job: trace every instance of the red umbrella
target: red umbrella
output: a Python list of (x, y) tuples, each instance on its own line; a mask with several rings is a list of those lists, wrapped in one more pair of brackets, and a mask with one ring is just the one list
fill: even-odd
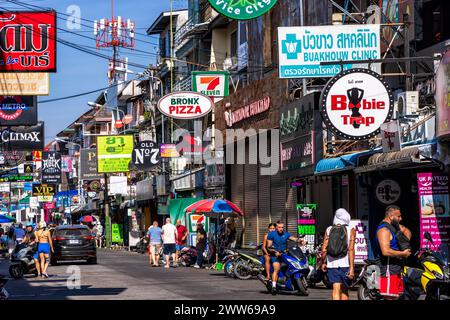
[(200, 213), (204, 214), (208, 216), (212, 216), (221, 213), (227, 215), (237, 214), (238, 215), (243, 216), (244, 214), (240, 208), (230, 201), (226, 200), (218, 199), (203, 199), (187, 207), (185, 210), (188, 213)]
[(84, 216), (80, 218), (80, 222), (89, 223), (89, 222), (93, 222), (94, 220), (92, 216)]

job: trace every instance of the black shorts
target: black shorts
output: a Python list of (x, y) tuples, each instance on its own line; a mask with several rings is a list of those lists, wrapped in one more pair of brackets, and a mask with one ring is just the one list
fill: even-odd
[(164, 244), (163, 249), (163, 254), (166, 255), (175, 254), (176, 252), (176, 244)]

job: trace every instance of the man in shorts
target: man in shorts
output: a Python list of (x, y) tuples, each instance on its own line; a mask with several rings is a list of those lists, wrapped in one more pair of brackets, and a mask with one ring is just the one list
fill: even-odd
[(174, 266), (176, 263), (175, 259), (176, 249), (176, 244), (178, 237), (177, 228), (171, 223), (171, 219), (167, 217), (166, 222), (166, 223), (162, 228), (162, 234), (161, 232), (163, 243), (163, 254), (165, 255), (166, 265), (165, 263), (165, 268), (170, 268), (170, 257), (171, 255), (174, 262)]
[(159, 223), (156, 221), (154, 221), (152, 227), (150, 227), (147, 233), (147, 237), (149, 238), (149, 262), (151, 266), (153, 261), (153, 266), (158, 267), (159, 265), (159, 254), (161, 247), (162, 241), (161, 236), (162, 230), (159, 226)]

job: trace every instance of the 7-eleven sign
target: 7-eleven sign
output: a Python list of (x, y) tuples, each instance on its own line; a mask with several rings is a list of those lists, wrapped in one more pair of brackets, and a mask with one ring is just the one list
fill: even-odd
[(225, 97), (229, 95), (229, 73), (226, 71), (192, 71), (192, 77), (193, 91), (199, 92), (210, 97), (214, 103), (218, 102)]

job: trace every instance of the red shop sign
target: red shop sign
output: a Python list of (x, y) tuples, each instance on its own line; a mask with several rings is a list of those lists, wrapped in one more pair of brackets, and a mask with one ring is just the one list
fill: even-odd
[(1, 13), (0, 14), (0, 71), (11, 72), (56, 72), (56, 12), (52, 11), (36, 12), (10, 11)]

